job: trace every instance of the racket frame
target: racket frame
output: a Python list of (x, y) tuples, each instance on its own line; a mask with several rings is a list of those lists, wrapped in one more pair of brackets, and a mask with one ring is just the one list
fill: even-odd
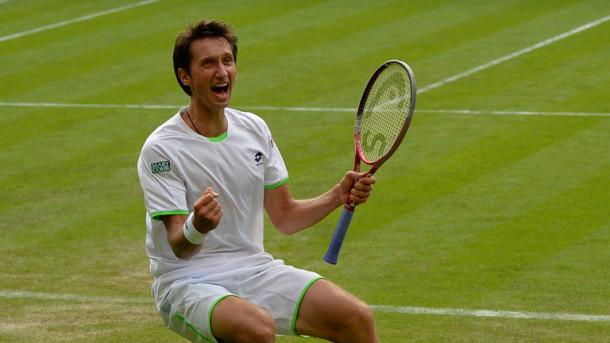
[[(371, 166), (368, 175), (374, 175), (381, 165), (391, 157), (397, 149), (406, 134), (411, 122), (415, 107), (417, 89), (414, 74), (409, 65), (399, 60), (389, 60), (382, 64), (374, 73), (369, 80), (360, 100), (356, 116), (356, 122), (354, 132), (355, 152), (354, 167), (354, 171), (360, 172), (361, 162)], [(406, 73), (410, 83), (410, 102), (407, 111), (407, 115), (400, 132), (387, 153), (379, 159), (375, 161), (368, 161), (364, 156), (361, 145), (361, 124), (366, 104), (371, 90), (377, 79), (382, 72), (393, 64), (397, 64), (406, 70)], [(345, 204), (346, 209), (353, 211), (356, 206), (350, 202), (348, 198)]]
[[(355, 152), (354, 165), (354, 171), (360, 172), (360, 167), (362, 162), (371, 166), (368, 175), (373, 175), (386, 160), (395, 152), (402, 141), (410, 125), (411, 119), (414, 112), (417, 91), (414, 74), (411, 68), (404, 62), (397, 60), (389, 60), (381, 65), (374, 73), (369, 80), (361, 98), (357, 112), (356, 123), (354, 131)], [(368, 161), (364, 156), (361, 145), (361, 123), (369, 94), (380, 74), (392, 64), (397, 64), (404, 68), (410, 83), (410, 102), (407, 111), (407, 116), (399, 133), (389, 151), (379, 159), (375, 161)], [(354, 213), (356, 205), (349, 200), (349, 195), (354, 185), (353, 181), (338, 223), (326, 253), (323, 260), (333, 265), (337, 263), (340, 250)]]

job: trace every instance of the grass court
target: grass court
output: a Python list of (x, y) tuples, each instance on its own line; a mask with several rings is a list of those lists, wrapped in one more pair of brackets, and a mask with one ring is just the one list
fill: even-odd
[[(610, 332), (610, 81), (610, 6), (603, 0), (514, 1), (206, 1), (150, 0), (64, 1), (0, 0), (0, 257), (0, 342), (175, 342), (181, 339), (164, 327), (153, 305), (145, 249), (145, 210), (135, 165), (146, 136), (189, 101), (175, 82), (170, 58), (175, 36), (187, 23), (206, 17), (232, 22), (239, 38), (238, 77), (231, 107), (257, 113), (267, 121), (289, 169), (291, 193), (300, 198), (315, 196), (331, 187), (353, 163), (353, 122), (360, 95), (371, 73), (385, 60), (402, 59), (412, 66), (420, 90), (413, 122), (401, 148), (379, 172), (373, 198), (356, 212), (337, 267), (321, 261), (336, 223), (339, 210), (308, 231), (289, 237), (280, 236), (267, 221), (265, 246), (269, 252), (295, 266), (315, 270), (374, 306), (381, 342), (609, 342)], [(314, 339), (280, 337), (277, 342), (318, 342)]]

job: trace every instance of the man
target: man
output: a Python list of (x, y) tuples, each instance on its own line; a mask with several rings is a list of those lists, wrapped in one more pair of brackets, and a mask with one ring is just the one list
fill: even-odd
[(168, 327), (193, 342), (274, 342), (276, 334), (314, 336), (338, 342), (378, 342), (371, 311), (368, 306), (336, 285), (314, 273), (288, 266), (263, 251), (263, 207), (272, 222), (282, 233), (293, 234), (318, 222), (347, 200), (360, 204), (366, 201), (375, 181), (373, 177), (348, 171), (338, 184), (317, 198), (296, 201), (287, 188), (288, 174), (280, 153), (265, 122), (255, 115), (228, 108), (236, 77), (237, 39), (229, 25), (221, 22), (204, 20), (190, 27), (177, 38), (173, 56), (175, 73), (179, 84), (190, 97), (189, 105), (155, 130), (145, 142), (138, 163), (138, 172), (145, 197), (148, 230), (146, 244), (153, 276), (153, 292), (159, 312)]

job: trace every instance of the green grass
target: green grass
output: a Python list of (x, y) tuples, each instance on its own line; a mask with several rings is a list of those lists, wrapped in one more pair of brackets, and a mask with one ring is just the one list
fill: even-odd
[[(606, 23), (417, 96), (417, 109), (480, 110), (484, 114), (458, 114), (418, 111), (402, 148), (377, 174), (378, 182), (370, 202), (357, 210), (338, 266), (329, 266), (321, 260), (339, 215), (335, 213), (311, 229), (291, 237), (283, 237), (267, 223), (265, 246), (273, 255), (299, 267), (316, 270), (371, 304), (493, 310), (610, 315), (610, 156), (609, 47), (610, 21)], [(240, 40), (238, 83), (231, 106), (246, 110), (259, 106), (355, 108), (368, 77), (385, 59), (404, 59), (414, 68), (420, 88), (527, 47), (610, 14), (606, 1), (249, 1), (199, 2), (166, 0), (0, 43), (0, 102), (104, 104), (154, 104), (180, 106), (188, 101), (175, 82), (171, 65), (172, 42), (185, 23), (203, 17), (221, 18), (234, 24)], [(150, 296), (150, 279), (144, 245), (145, 231), (143, 198), (134, 166), (146, 135), (175, 112), (171, 109), (63, 108), (0, 105), (0, 190), (0, 342), (172, 342), (180, 339), (162, 325)], [(260, 111), (255, 111), (269, 123), (289, 169), (291, 190), (296, 197), (312, 197), (331, 187), (352, 164), (352, 112)], [(610, 323), (420, 315), (378, 312), (375, 317), (382, 342), (559, 342), (602, 342), (610, 338)], [(1, 37), (125, 5), (130, 1), (12, 1), (0, 3)], [(484, 111), (523, 111), (603, 113), (607, 116), (550, 116), (494, 115)], [(16, 291), (85, 296), (93, 300), (1, 296)], [(281, 337), (278, 342), (314, 342), (319, 340)]]

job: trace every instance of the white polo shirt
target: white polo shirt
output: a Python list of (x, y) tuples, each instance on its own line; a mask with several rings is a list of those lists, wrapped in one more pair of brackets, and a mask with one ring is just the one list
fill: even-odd
[[(182, 119), (179, 112), (155, 130), (144, 143), (138, 162), (138, 172), (145, 199), (147, 230), (146, 247), (150, 262), (150, 271), (154, 278), (153, 291), (158, 300), (165, 292), (168, 285), (177, 280), (202, 277), (208, 272), (233, 265), (267, 260), (272, 257), (264, 252), (263, 235), (264, 190), (281, 186), (288, 181), (288, 174), (282, 157), (265, 122), (254, 114), (226, 108), (225, 113), (228, 124), (227, 132), (219, 137), (207, 138), (192, 131)], [(182, 214), (187, 215), (196, 201), (207, 187), (212, 187), (219, 195), (217, 199), (223, 208), (223, 215), (218, 226), (208, 234), (200, 251), (187, 260), (176, 258), (167, 239), (167, 232), (161, 219), (163, 215)]]

